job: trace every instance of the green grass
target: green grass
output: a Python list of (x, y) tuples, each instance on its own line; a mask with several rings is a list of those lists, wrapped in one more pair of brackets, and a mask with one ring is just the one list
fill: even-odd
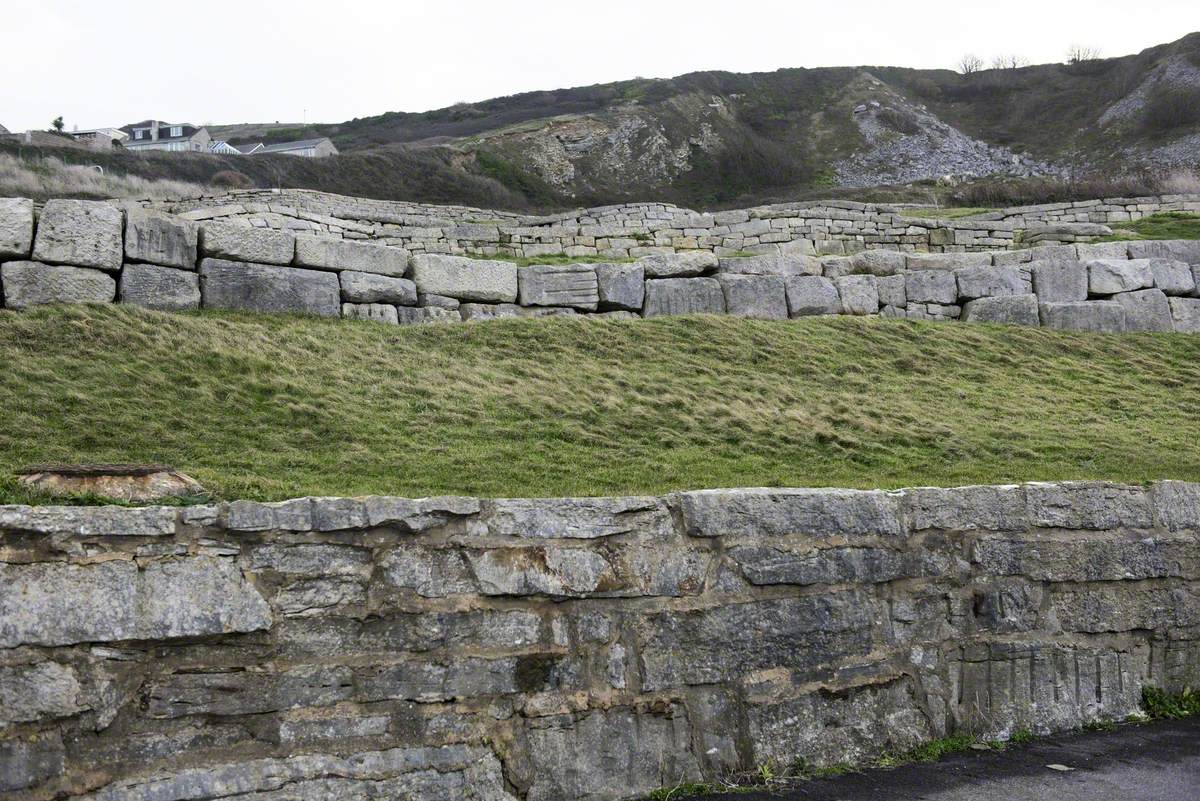
[(1200, 693), (1189, 688), (1178, 694), (1172, 694), (1155, 687), (1144, 687), (1142, 693), (1142, 705), (1147, 715), (1152, 719), (1179, 719), (1196, 715), (1200, 715)]
[(22, 465), (45, 462), (164, 462), (190, 473), (221, 498), (280, 499), (299, 495), (446, 494), (537, 496), (655, 493), (688, 488), (747, 486), (889, 487), (1065, 479), (1200, 480), (1200, 452), (1193, 443), (1200, 417), (1200, 337), (1161, 334), (1089, 335), (1020, 328), (843, 318), (772, 322), (701, 316), (640, 321), (543, 319), (449, 326), (390, 327), (372, 323), (213, 313), (170, 315), (117, 305), (0, 312), (0, 497), (20, 498), (10, 474)]
[(951, 220), (975, 216), (992, 212), (998, 210), (993, 208), (978, 208), (974, 207), (958, 208), (937, 208), (919, 207), (917, 208), (901, 208), (901, 214), (908, 217)]
[(1113, 224), (1114, 235), (1097, 241), (1154, 240), (1200, 239), (1200, 214), (1181, 212), (1165, 212), (1145, 217), (1135, 222)]

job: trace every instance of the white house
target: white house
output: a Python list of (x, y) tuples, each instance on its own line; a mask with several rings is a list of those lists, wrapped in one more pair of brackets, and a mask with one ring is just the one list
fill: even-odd
[(140, 123), (123, 126), (121, 130), (127, 133), (129, 138), (124, 147), (130, 150), (158, 150), (180, 152), (193, 152), (208, 153), (211, 139), (207, 129), (189, 124), (172, 124), (154, 120), (147, 120)]

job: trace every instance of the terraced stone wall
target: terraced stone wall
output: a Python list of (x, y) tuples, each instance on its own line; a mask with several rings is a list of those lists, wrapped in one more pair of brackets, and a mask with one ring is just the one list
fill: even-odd
[(541, 500), (326, 498), (182, 508), (0, 507), (0, 793), (5, 798), (173, 801), (229, 798), (592, 801), (637, 797), (656, 788), (773, 765), (779, 770), (865, 759), (958, 731), (1002, 739), (1021, 729), (1045, 733), (1134, 714), (1145, 685), (1177, 691), (1200, 681), (1200, 486), (1163, 481), (1147, 488), (1078, 483), (897, 491), (757, 490), (687, 492), (660, 497)]

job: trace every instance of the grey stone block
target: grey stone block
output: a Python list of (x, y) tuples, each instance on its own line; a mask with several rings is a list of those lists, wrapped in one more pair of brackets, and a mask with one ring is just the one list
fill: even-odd
[(643, 314), (646, 317), (703, 313), (720, 314), (725, 312), (724, 294), (720, 283), (715, 278), (668, 278), (646, 280)]
[(599, 290), (596, 270), (589, 265), (573, 264), (569, 265), (534, 265), (520, 269), (518, 273), (519, 301), (522, 306), (544, 306), (567, 307), (595, 311), (599, 302)]
[(86, 704), (80, 703), (84, 696), (84, 690), (74, 669), (54, 662), (43, 662), (38, 664), (9, 667), (0, 667), (0, 727), (6, 727), (14, 723), (72, 716), (89, 708)]
[(394, 325), (398, 324), (398, 316), (396, 306), (380, 303), (342, 303), (342, 317), (348, 319), (365, 320)]
[(296, 249), (295, 236), (286, 233), (225, 223), (204, 223), (200, 231), (200, 251), (203, 256), (250, 263), (278, 265), (288, 265), (293, 261)]
[(958, 285), (958, 297), (964, 301), (980, 298), (1028, 294), (1019, 268), (1008, 266), (1001, 267), (986, 267), (966, 268), (955, 272)]
[(1200, 334), (1200, 298), (1190, 298), (1170, 297), (1168, 301), (1172, 316), (1175, 331), (1182, 333)]
[(205, 258), (200, 265), (200, 281), (203, 307), (209, 309), (223, 309), (278, 313), (295, 313), (335, 317), (340, 315), (341, 308), (339, 280), (335, 274), (295, 268)]
[(399, 278), (407, 274), (409, 267), (409, 252), (403, 249), (370, 243), (308, 236), (303, 236), (296, 239), (295, 265), (317, 269), (341, 271), (350, 270)]
[(1085, 265), (1079, 262), (1038, 260), (1030, 263), (1034, 292), (1041, 303), (1055, 303), (1085, 301), (1088, 296), (1088, 271)]
[(1155, 258), (1150, 260), (1150, 266), (1154, 279), (1154, 287), (1169, 295), (1188, 296), (1195, 293), (1197, 286), (1193, 268), (1185, 262)]
[(417, 305), (435, 308), (454, 310), (459, 309), (461, 304), (459, 300), (447, 296), (418, 292), (417, 297)]
[(339, 273), (342, 299), (347, 302), (371, 304), (380, 303), (398, 305), (414, 305), (417, 301), (416, 285), (408, 279), (391, 277), (379, 274), (347, 270)]
[(121, 303), (136, 305), (166, 311), (181, 311), (198, 309), (201, 301), (198, 274), (187, 270), (148, 264), (127, 264), (121, 274), (119, 285), (119, 298)]
[(34, 208), (32, 200), (21, 198), (0, 198), (0, 261), (7, 259), (28, 259), (32, 248), (34, 224)]
[(906, 284), (906, 295), (908, 303), (923, 303), (954, 304), (958, 296), (958, 288), (954, 272), (935, 270), (924, 270), (905, 274)]
[(119, 208), (104, 202), (73, 200), (50, 200), (46, 204), (39, 218), (33, 252), (33, 261), (82, 267), (91, 267), (114, 272), (120, 269), (122, 262), (123, 213)]
[(707, 251), (687, 251), (679, 253), (655, 255), (641, 258), (637, 263), (643, 267), (645, 276), (651, 278), (684, 277), (704, 275), (717, 269), (719, 265), (719, 259), (714, 253)]
[(1121, 304), (1125, 311), (1125, 331), (1169, 332), (1174, 330), (1170, 308), (1167, 297), (1160, 289), (1148, 289), (1114, 295), (1111, 299)]
[(599, 308), (603, 310), (619, 310), (640, 311), (644, 302), (645, 284), (644, 268), (638, 264), (607, 263), (594, 265), (598, 281)]
[(1185, 262), (1194, 266), (1200, 265), (1200, 240), (1163, 240), (1161, 241), (1134, 241), (1127, 243), (1130, 257), (1134, 259), (1142, 259), (1159, 258)]
[(726, 313), (737, 316), (759, 319), (776, 320), (788, 319), (788, 305), (786, 296), (785, 279), (780, 275), (749, 275), (724, 273), (718, 276), (724, 295)]
[(398, 323), (402, 325), (414, 324), (461, 323), (464, 318), (459, 310), (455, 310), (437, 307), (397, 307)]
[(8, 308), (18, 310), (38, 305), (65, 303), (109, 303), (115, 301), (117, 282), (103, 271), (67, 266), (53, 266), (35, 262), (9, 262), (0, 266), (0, 282), (3, 288), (4, 305)]
[(904, 274), (896, 274), (876, 278), (880, 305), (901, 308), (907, 305), (906, 278)]
[(793, 275), (820, 275), (822, 270), (820, 260), (812, 256), (799, 253), (764, 254), (742, 257), (720, 258), (719, 263), (719, 271), (724, 274), (788, 276)]
[(849, 275), (834, 279), (834, 283), (838, 291), (842, 314), (860, 316), (877, 314), (879, 310), (879, 299), (876, 276), (868, 275)]
[(791, 276), (786, 279), (786, 297), (790, 316), (795, 317), (818, 315), (832, 315), (841, 313), (841, 300), (837, 289), (832, 280), (821, 276)]
[(518, 269), (512, 262), (482, 260), (436, 254), (423, 254), (412, 257), (412, 276), (419, 292), (442, 295), (465, 301), (473, 301), (487, 303), (514, 303), (518, 295)]
[(1039, 308), (1037, 295), (1031, 294), (979, 298), (966, 303), (963, 308), (962, 321), (972, 323), (995, 323), (1038, 327), (1039, 323)]
[(193, 271), (196, 266), (199, 226), (194, 222), (180, 218), (136, 209), (126, 211), (125, 258), (127, 262), (140, 262)]
[(1110, 295), (1152, 287), (1154, 283), (1154, 276), (1148, 260), (1095, 260), (1087, 263), (1089, 278), (1089, 293), (1093, 295)]
[(1100, 259), (1110, 259), (1123, 260), (1129, 258), (1128, 242), (1108, 242), (1106, 243), (1079, 243), (1074, 246), (1079, 260), (1085, 262)]
[(905, 253), (893, 250), (876, 249), (863, 251), (849, 258), (853, 273), (870, 274), (878, 277), (891, 276), (904, 272), (907, 268), (908, 257)]
[(1101, 333), (1117, 333), (1125, 331), (1125, 310), (1119, 303), (1112, 301), (1083, 301), (1081, 302), (1040, 303), (1039, 308), (1040, 321), (1043, 327), (1061, 330), (1096, 332)]
[(47, 731), (33, 735), (9, 739), (0, 743), (0, 792), (16, 791), (35, 786), (59, 776), (63, 773), (66, 754), (60, 731)]
[(906, 258), (906, 269), (910, 271), (953, 271), (961, 268), (992, 265), (992, 256), (988, 253), (922, 253), (918, 254), (908, 254)]

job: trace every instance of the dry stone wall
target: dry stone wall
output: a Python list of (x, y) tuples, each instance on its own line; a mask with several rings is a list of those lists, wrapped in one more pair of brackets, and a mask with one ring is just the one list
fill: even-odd
[(1020, 730), (1047, 733), (1134, 714), (1145, 685), (1179, 692), (1200, 679), (1200, 485), (1164, 481), (1145, 487), (1074, 483), (886, 491), (767, 489), (687, 492), (658, 497), (521, 500), (329, 498), (177, 508), (0, 507), (0, 794), (11, 800), (192, 801), (227, 798), (602, 801), (637, 797), (656, 788), (773, 765), (814, 767), (864, 759), (957, 732), (1002, 739)]
[(201, 222), (134, 207), (123, 210), (103, 202), (50, 200), (38, 215), (29, 200), (0, 200), (0, 306), (17, 310), (54, 302), (126, 303), (164, 310), (222, 309), (353, 318), (392, 324), (459, 322), (509, 317), (583, 314), (625, 318), (702, 313), (778, 319), (827, 314), (874, 315), (911, 319), (1001, 323), (1101, 332), (1154, 331), (1200, 333), (1200, 241), (1050, 245), (994, 252), (931, 253), (873, 249), (846, 256), (817, 256), (807, 238), (776, 245), (760, 252), (725, 255), (702, 249), (647, 254), (635, 260), (523, 266), (510, 261), (409, 250), (379, 243), (296, 234), (222, 220)]

